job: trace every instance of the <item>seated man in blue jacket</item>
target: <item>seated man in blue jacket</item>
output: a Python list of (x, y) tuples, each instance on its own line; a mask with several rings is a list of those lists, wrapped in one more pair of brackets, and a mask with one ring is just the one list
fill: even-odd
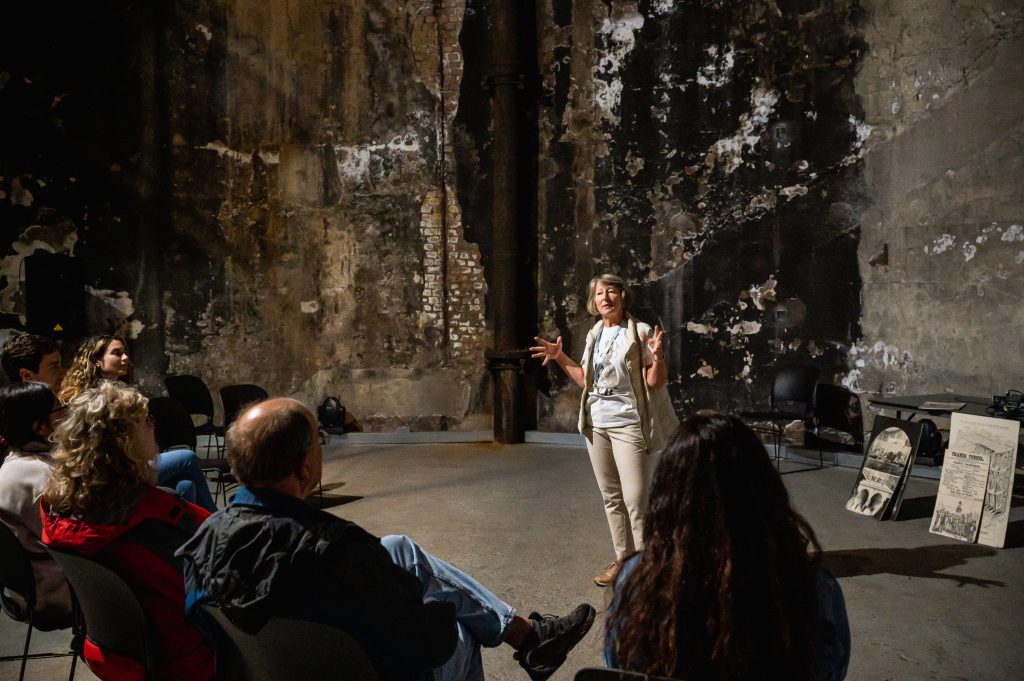
[(520, 664), (534, 681), (546, 680), (564, 661), (569, 650), (581, 640), (594, 622), (595, 608), (583, 603), (565, 617), (532, 614), (526, 619), (467, 574), (429, 554), (407, 536), (376, 538), (355, 524), (309, 506), (302, 500), (318, 485), (323, 457), (314, 417), (300, 402), (278, 397), (250, 406), (227, 432), (227, 450), (232, 469), (243, 485), (227, 509), (213, 514), (177, 553), (184, 558), (186, 608), (192, 611), (201, 603), (217, 603), (242, 629), (258, 630), (270, 616), (287, 616), (336, 624), (363, 645), (383, 681), (483, 679), (480, 646), (511, 645)]

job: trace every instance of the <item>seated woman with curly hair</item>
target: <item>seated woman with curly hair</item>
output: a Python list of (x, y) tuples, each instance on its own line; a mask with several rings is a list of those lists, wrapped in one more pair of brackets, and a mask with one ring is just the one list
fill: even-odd
[[(92, 558), (118, 573), (136, 593), (159, 637), (156, 664), (159, 678), (175, 680), (210, 679), (214, 672), (213, 653), (199, 632), (185, 621), (185, 599), (181, 561), (172, 557), (175, 550), (192, 536), (209, 512), (155, 486), (156, 476), (150, 462), (157, 454), (153, 424), (147, 417), (147, 399), (134, 389), (116, 383), (105, 382), (80, 394), (68, 405), (66, 418), (54, 430), (53, 472), (42, 502), (44, 544)], [(142, 669), (139, 663), (98, 647), (86, 639), (83, 657), (100, 678), (133, 678)]]
[(656, 675), (693, 679), (839, 681), (845, 677), (850, 654), (850, 634), (842, 592), (836, 579), (820, 565), (820, 546), (810, 525), (791, 506), (786, 488), (757, 436), (737, 418), (703, 411), (685, 421), (665, 451), (655, 473), (644, 529), (644, 550), (627, 560), (619, 577), (607, 625), (606, 660), (610, 666)]
[[(99, 335), (88, 339), (80, 345), (62, 383), (58, 395), (62, 401), (69, 402), (85, 390), (95, 387), (105, 380), (126, 382), (131, 367), (125, 342), (121, 337), (110, 335)], [(195, 503), (212, 512), (217, 508), (196, 454), (189, 449), (175, 449), (163, 452), (156, 458), (158, 485), (175, 488), (180, 496), (187, 501)]]

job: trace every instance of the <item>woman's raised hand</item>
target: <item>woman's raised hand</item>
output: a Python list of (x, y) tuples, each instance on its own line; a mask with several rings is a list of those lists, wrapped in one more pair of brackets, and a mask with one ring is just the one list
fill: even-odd
[(645, 333), (641, 333), (641, 338), (657, 361), (659, 361), (663, 358), (658, 354), (661, 350), (663, 341), (663, 331), (656, 325), (653, 329), (651, 337)]
[(539, 344), (529, 348), (533, 358), (539, 358), (543, 359), (542, 366), (546, 366), (551, 361), (556, 359), (562, 353), (562, 337), (558, 336), (554, 342), (550, 342), (543, 339), (538, 336), (534, 340)]

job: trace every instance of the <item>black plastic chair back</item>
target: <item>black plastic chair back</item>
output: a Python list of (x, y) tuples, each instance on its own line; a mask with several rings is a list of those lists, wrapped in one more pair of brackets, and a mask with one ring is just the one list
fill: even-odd
[(281, 679), (300, 679), (304, 681), (336, 681), (340, 679), (357, 679), (361, 681), (376, 681), (377, 675), (372, 664), (362, 647), (350, 636), (338, 628), (325, 624), (286, 618), (270, 618), (258, 633), (248, 633), (232, 623), (219, 607), (204, 605), (200, 609), (232, 644), (241, 678), (251, 681), (277, 681)]
[(213, 424), (214, 406), (212, 396), (205, 382), (197, 376), (184, 374), (186, 375), (172, 375), (165, 377), (164, 382), (170, 396), (184, 406), (188, 414), (195, 414), (205, 416), (208, 424)]
[(146, 668), (146, 679), (155, 679), (152, 637), (147, 617), (137, 597), (124, 580), (108, 568), (94, 560), (50, 547), (46, 548), (60, 566), (76, 597), (85, 625), (86, 637), (102, 649), (139, 661)]
[(816, 428), (808, 433), (808, 443), (820, 447), (860, 452), (863, 446), (864, 436), (863, 414), (859, 397), (853, 392), (842, 386), (822, 383), (816, 389), (814, 409)]
[(807, 419), (812, 417), (814, 412), (817, 381), (820, 371), (817, 367), (800, 365), (781, 368), (774, 378), (771, 391), (771, 404), (772, 410), (798, 418)]
[(155, 439), (161, 451), (166, 451), (176, 447), (184, 447), (196, 451), (197, 441), (195, 429), (190, 415), (185, 407), (177, 400), (171, 397), (156, 397), (150, 399), (148, 405), (149, 413), (155, 418)]
[[(19, 622), (28, 622), (36, 604), (36, 592), (34, 574), (31, 564), (19, 540), (7, 525), (0, 523), (0, 604), (4, 613)], [(16, 594), (24, 601), (24, 605), (7, 593)]]
[(640, 673), (615, 669), (588, 667), (579, 670), (574, 677), (574, 681), (679, 681), (679, 680), (661, 676), (653, 676)]
[[(29, 654), (32, 632), (34, 628), (43, 631), (52, 631), (72, 627), (72, 617), (67, 617), (57, 621), (43, 622), (36, 621), (34, 613), (37, 596), (34, 572), (29, 556), (15, 534), (7, 525), (0, 523), (0, 605), (4, 613), (16, 621), (28, 624), (23, 651), (20, 656), (0, 656), (0, 662), (20, 660), (21, 664), (19, 681), (24, 679), (28, 659), (65, 656), (69, 653), (43, 653)], [(73, 679), (75, 670), (75, 661), (73, 657), (69, 679)]]
[(269, 395), (266, 390), (255, 384), (237, 384), (221, 387), (220, 394), (224, 409), (224, 425), (225, 431), (237, 417), (244, 407), (250, 404), (267, 399)]

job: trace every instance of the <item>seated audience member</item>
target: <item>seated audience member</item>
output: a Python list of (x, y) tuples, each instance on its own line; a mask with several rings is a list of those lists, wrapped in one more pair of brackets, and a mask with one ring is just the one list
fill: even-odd
[(6, 455), (0, 468), (0, 518), (16, 535), (31, 563), (36, 584), (36, 602), (34, 621), (54, 625), (67, 619), (70, 625), (71, 603), (69, 589), (60, 568), (38, 543), (42, 535), (42, 527), (39, 502), (51, 475), (51, 445), (47, 439), (62, 414), (57, 398), (47, 384), (40, 382), (19, 382), (0, 388), (0, 444)]
[[(130, 365), (126, 344), (122, 338), (110, 335), (91, 337), (80, 346), (64, 379), (59, 395), (64, 402), (69, 402), (84, 390), (95, 387), (102, 381), (124, 381), (128, 376)], [(197, 456), (193, 451), (186, 449), (174, 449), (160, 453), (156, 460), (159, 485), (174, 488), (183, 499), (191, 503), (195, 503), (212, 512), (217, 508)]]
[(54, 341), (48, 338), (32, 334), (18, 332), (8, 341), (0, 352), (0, 364), (11, 383), (35, 381), (47, 384), (55, 393), (59, 391), (65, 372), (62, 365), (61, 354)]
[(654, 476), (644, 531), (644, 550), (627, 560), (618, 580), (607, 624), (606, 659), (610, 666), (649, 674), (691, 679), (838, 681), (845, 677), (850, 654), (850, 634), (842, 591), (834, 577), (819, 565), (820, 547), (810, 524), (792, 509), (786, 489), (758, 437), (737, 418), (703, 411), (685, 421), (663, 454)]
[[(210, 679), (214, 672), (214, 655), (199, 632), (185, 621), (185, 597), (180, 560), (172, 555), (210, 513), (154, 486), (155, 474), (150, 461), (157, 455), (153, 424), (147, 417), (147, 399), (134, 389), (106, 381), (81, 393), (68, 405), (66, 418), (54, 430), (53, 474), (42, 502), (44, 544), (98, 560), (120, 575), (137, 595), (159, 640), (155, 663), (159, 678), (184, 681)], [(86, 639), (83, 658), (100, 678), (130, 678), (141, 669), (137, 663), (109, 650), (102, 650)]]
[(257, 631), (270, 616), (287, 616), (335, 624), (361, 642), (384, 681), (483, 679), (480, 645), (492, 647), (506, 642), (516, 649), (515, 657), (534, 681), (546, 679), (563, 663), (569, 650), (583, 638), (594, 620), (594, 608), (583, 603), (565, 617), (531, 614), (527, 620), (464, 572), (434, 557), (406, 536), (375, 537), (353, 523), (311, 507), (302, 500), (317, 486), (321, 474), (322, 452), (313, 415), (299, 402), (277, 397), (248, 408), (230, 428), (226, 437), (232, 469), (243, 485), (228, 508), (213, 515), (177, 553), (185, 558), (186, 589), (190, 609), (203, 602), (216, 602), (242, 628)]

